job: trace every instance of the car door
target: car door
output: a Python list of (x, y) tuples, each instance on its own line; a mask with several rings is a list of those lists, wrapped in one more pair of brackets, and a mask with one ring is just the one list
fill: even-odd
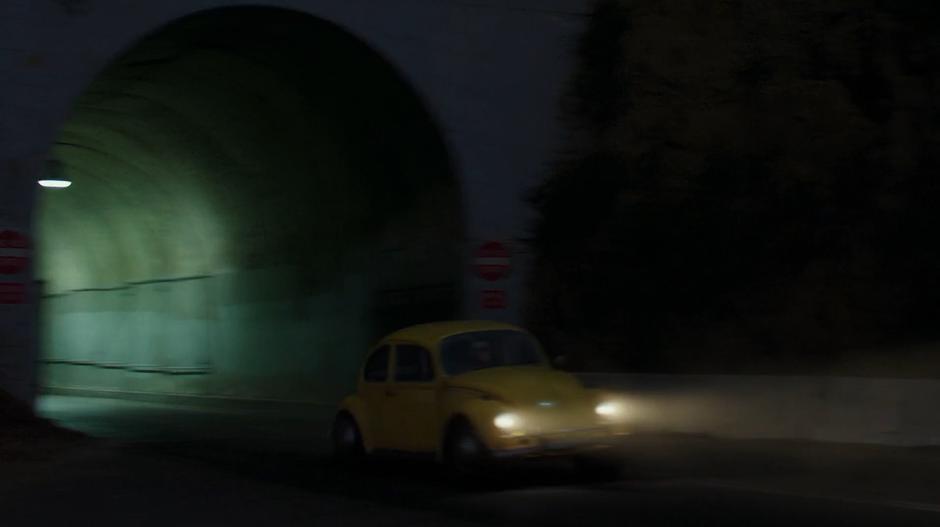
[(411, 452), (433, 452), (437, 445), (437, 411), (436, 396), (437, 378), (431, 354), (427, 349), (414, 343), (401, 342), (395, 344), (393, 378), (388, 390), (388, 403), (389, 415), (394, 417), (394, 424), (389, 422), (396, 449)]
[(386, 344), (378, 347), (368, 357), (363, 368), (359, 386), (359, 394), (366, 406), (365, 420), (371, 446), (377, 449), (386, 449), (391, 448), (388, 433), (388, 426), (387, 391), (390, 385), (391, 346)]

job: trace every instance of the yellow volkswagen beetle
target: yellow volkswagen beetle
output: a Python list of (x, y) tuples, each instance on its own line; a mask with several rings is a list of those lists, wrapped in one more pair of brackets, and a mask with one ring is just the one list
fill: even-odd
[(525, 331), (509, 324), (481, 321), (459, 321), (425, 324), (405, 328), (385, 337), (370, 351), (361, 370), (356, 393), (343, 400), (333, 423), (332, 436), (335, 452), (342, 457), (389, 451), (432, 454), (457, 473), (475, 470), (484, 460), (569, 454), (585, 468), (614, 470), (616, 465), (602, 453), (613, 444), (615, 438), (626, 433), (622, 404), (585, 387), (571, 374), (553, 369), (535, 338)]

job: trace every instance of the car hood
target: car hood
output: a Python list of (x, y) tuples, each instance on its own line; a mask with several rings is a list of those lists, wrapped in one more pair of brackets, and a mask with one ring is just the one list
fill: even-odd
[(528, 405), (543, 402), (578, 402), (586, 400), (590, 395), (577, 378), (568, 373), (541, 366), (514, 366), (483, 369), (465, 373), (449, 378), (448, 385), (454, 387), (480, 391), (512, 403)]

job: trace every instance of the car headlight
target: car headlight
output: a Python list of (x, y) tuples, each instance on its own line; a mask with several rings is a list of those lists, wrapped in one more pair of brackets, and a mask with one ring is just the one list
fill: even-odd
[(622, 408), (619, 404), (612, 402), (602, 402), (595, 407), (595, 413), (600, 416), (605, 417), (612, 418), (621, 416), (623, 412)]
[(502, 413), (496, 416), (493, 421), (494, 426), (505, 431), (513, 430), (519, 428), (521, 420), (517, 414), (506, 412), (508, 413)]

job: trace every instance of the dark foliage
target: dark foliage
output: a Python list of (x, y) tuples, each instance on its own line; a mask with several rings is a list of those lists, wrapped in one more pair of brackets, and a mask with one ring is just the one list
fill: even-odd
[(532, 198), (540, 217), (532, 241), (536, 258), (529, 323), (553, 346), (577, 354), (583, 367), (599, 365), (655, 371), (814, 371), (835, 367), (858, 353), (879, 353), (940, 338), (940, 247), (935, 241), (940, 223), (940, 97), (940, 30), (936, 24), (940, 9), (915, 2), (764, 2), (766, 13), (742, 1), (702, 2), (602, 1), (579, 47), (581, 62), (565, 106), (573, 146)]

